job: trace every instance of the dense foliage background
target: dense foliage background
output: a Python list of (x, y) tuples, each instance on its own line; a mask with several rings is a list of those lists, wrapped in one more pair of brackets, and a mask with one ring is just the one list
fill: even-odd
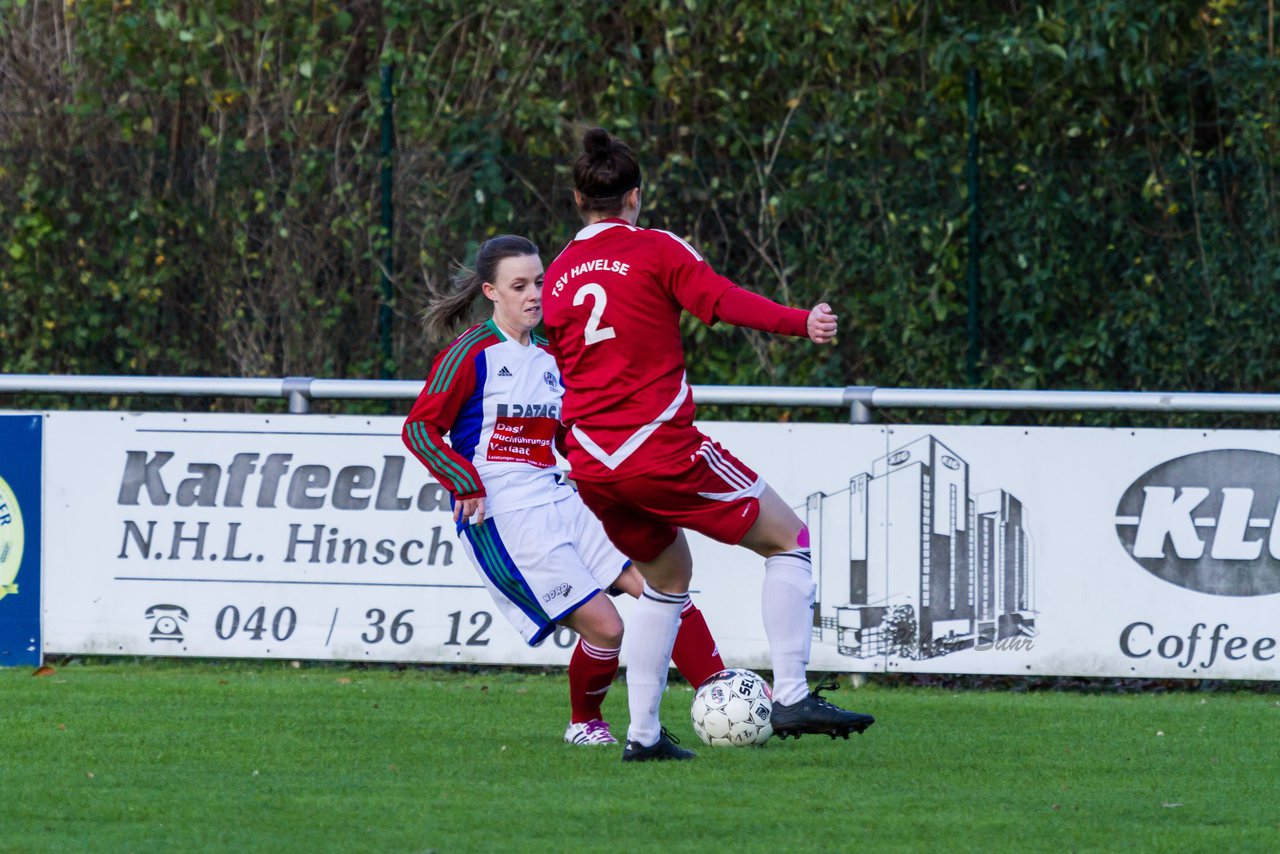
[[(844, 319), (836, 351), (687, 320), (693, 383), (966, 387), (968, 226), (966, 74), (978, 74), (980, 334), (977, 380), (983, 387), (1270, 391), (1280, 345), (1268, 319), (1280, 316), (1280, 78), (1274, 0), (1082, 0), (1070, 3), (792, 0), (496, 3), (485, 0), (279, 0), (0, 0), (0, 372), (419, 378), (432, 354), (414, 315), (481, 239), (496, 232), (527, 233), (551, 257), (577, 228), (567, 173), (584, 127), (600, 123), (634, 144), (645, 166), (646, 223), (687, 236), (722, 273), (777, 300), (803, 306), (828, 299)], [(393, 86), (395, 145), (390, 161), (380, 157), (384, 67)], [(390, 166), (395, 229), (380, 228), (382, 167)], [(391, 281), (392, 338), (385, 352), (379, 324), (384, 272)]]

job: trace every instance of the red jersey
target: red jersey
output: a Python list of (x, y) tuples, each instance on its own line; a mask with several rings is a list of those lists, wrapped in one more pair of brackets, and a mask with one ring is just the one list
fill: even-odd
[(706, 324), (714, 322), (716, 304), (735, 284), (715, 272), (687, 242), (666, 231), (639, 228), (620, 219), (605, 219), (584, 228), (546, 270), (543, 299), (544, 321), (550, 348), (560, 366), (565, 392), (561, 419), (569, 429), (566, 442), (575, 479), (606, 480), (655, 471), (678, 459), (687, 459), (702, 444), (702, 436), (692, 426), (695, 408), (687, 382), (679, 321), (682, 310), (688, 310)]

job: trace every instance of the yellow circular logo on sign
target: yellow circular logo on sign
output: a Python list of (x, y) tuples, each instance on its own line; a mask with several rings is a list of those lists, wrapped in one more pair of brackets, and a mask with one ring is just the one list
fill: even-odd
[(16, 496), (5, 480), (0, 476), (0, 600), (9, 593), (18, 593), (18, 585), (14, 583), (22, 561), (24, 546), (24, 529), (22, 517)]

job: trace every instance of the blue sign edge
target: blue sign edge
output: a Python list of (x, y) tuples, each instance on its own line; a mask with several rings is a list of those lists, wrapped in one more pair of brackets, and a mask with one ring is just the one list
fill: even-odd
[[(42, 509), (43, 491), (43, 414), (0, 414), (0, 447), (9, 444), (20, 451), (15, 462), (12, 456), (0, 463), (0, 473), (13, 491), (23, 515), (25, 538), (23, 557), (15, 582), (20, 585), (22, 600), (0, 598), (0, 628), (9, 629), (0, 633), (0, 667), (39, 666), (43, 663), (43, 596), (42, 573), (43, 527)], [(23, 635), (34, 636), (34, 650), (27, 649)], [(10, 638), (18, 642), (14, 651), (2, 648)]]

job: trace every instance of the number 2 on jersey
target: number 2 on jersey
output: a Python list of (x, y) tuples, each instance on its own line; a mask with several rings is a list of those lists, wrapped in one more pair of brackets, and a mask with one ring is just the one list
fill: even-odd
[(616, 331), (613, 327), (601, 326), (601, 320), (607, 301), (606, 291), (597, 283), (588, 283), (579, 288), (574, 295), (573, 306), (581, 306), (589, 296), (592, 300), (592, 309), (584, 330), (584, 335), (586, 346), (616, 337)]

